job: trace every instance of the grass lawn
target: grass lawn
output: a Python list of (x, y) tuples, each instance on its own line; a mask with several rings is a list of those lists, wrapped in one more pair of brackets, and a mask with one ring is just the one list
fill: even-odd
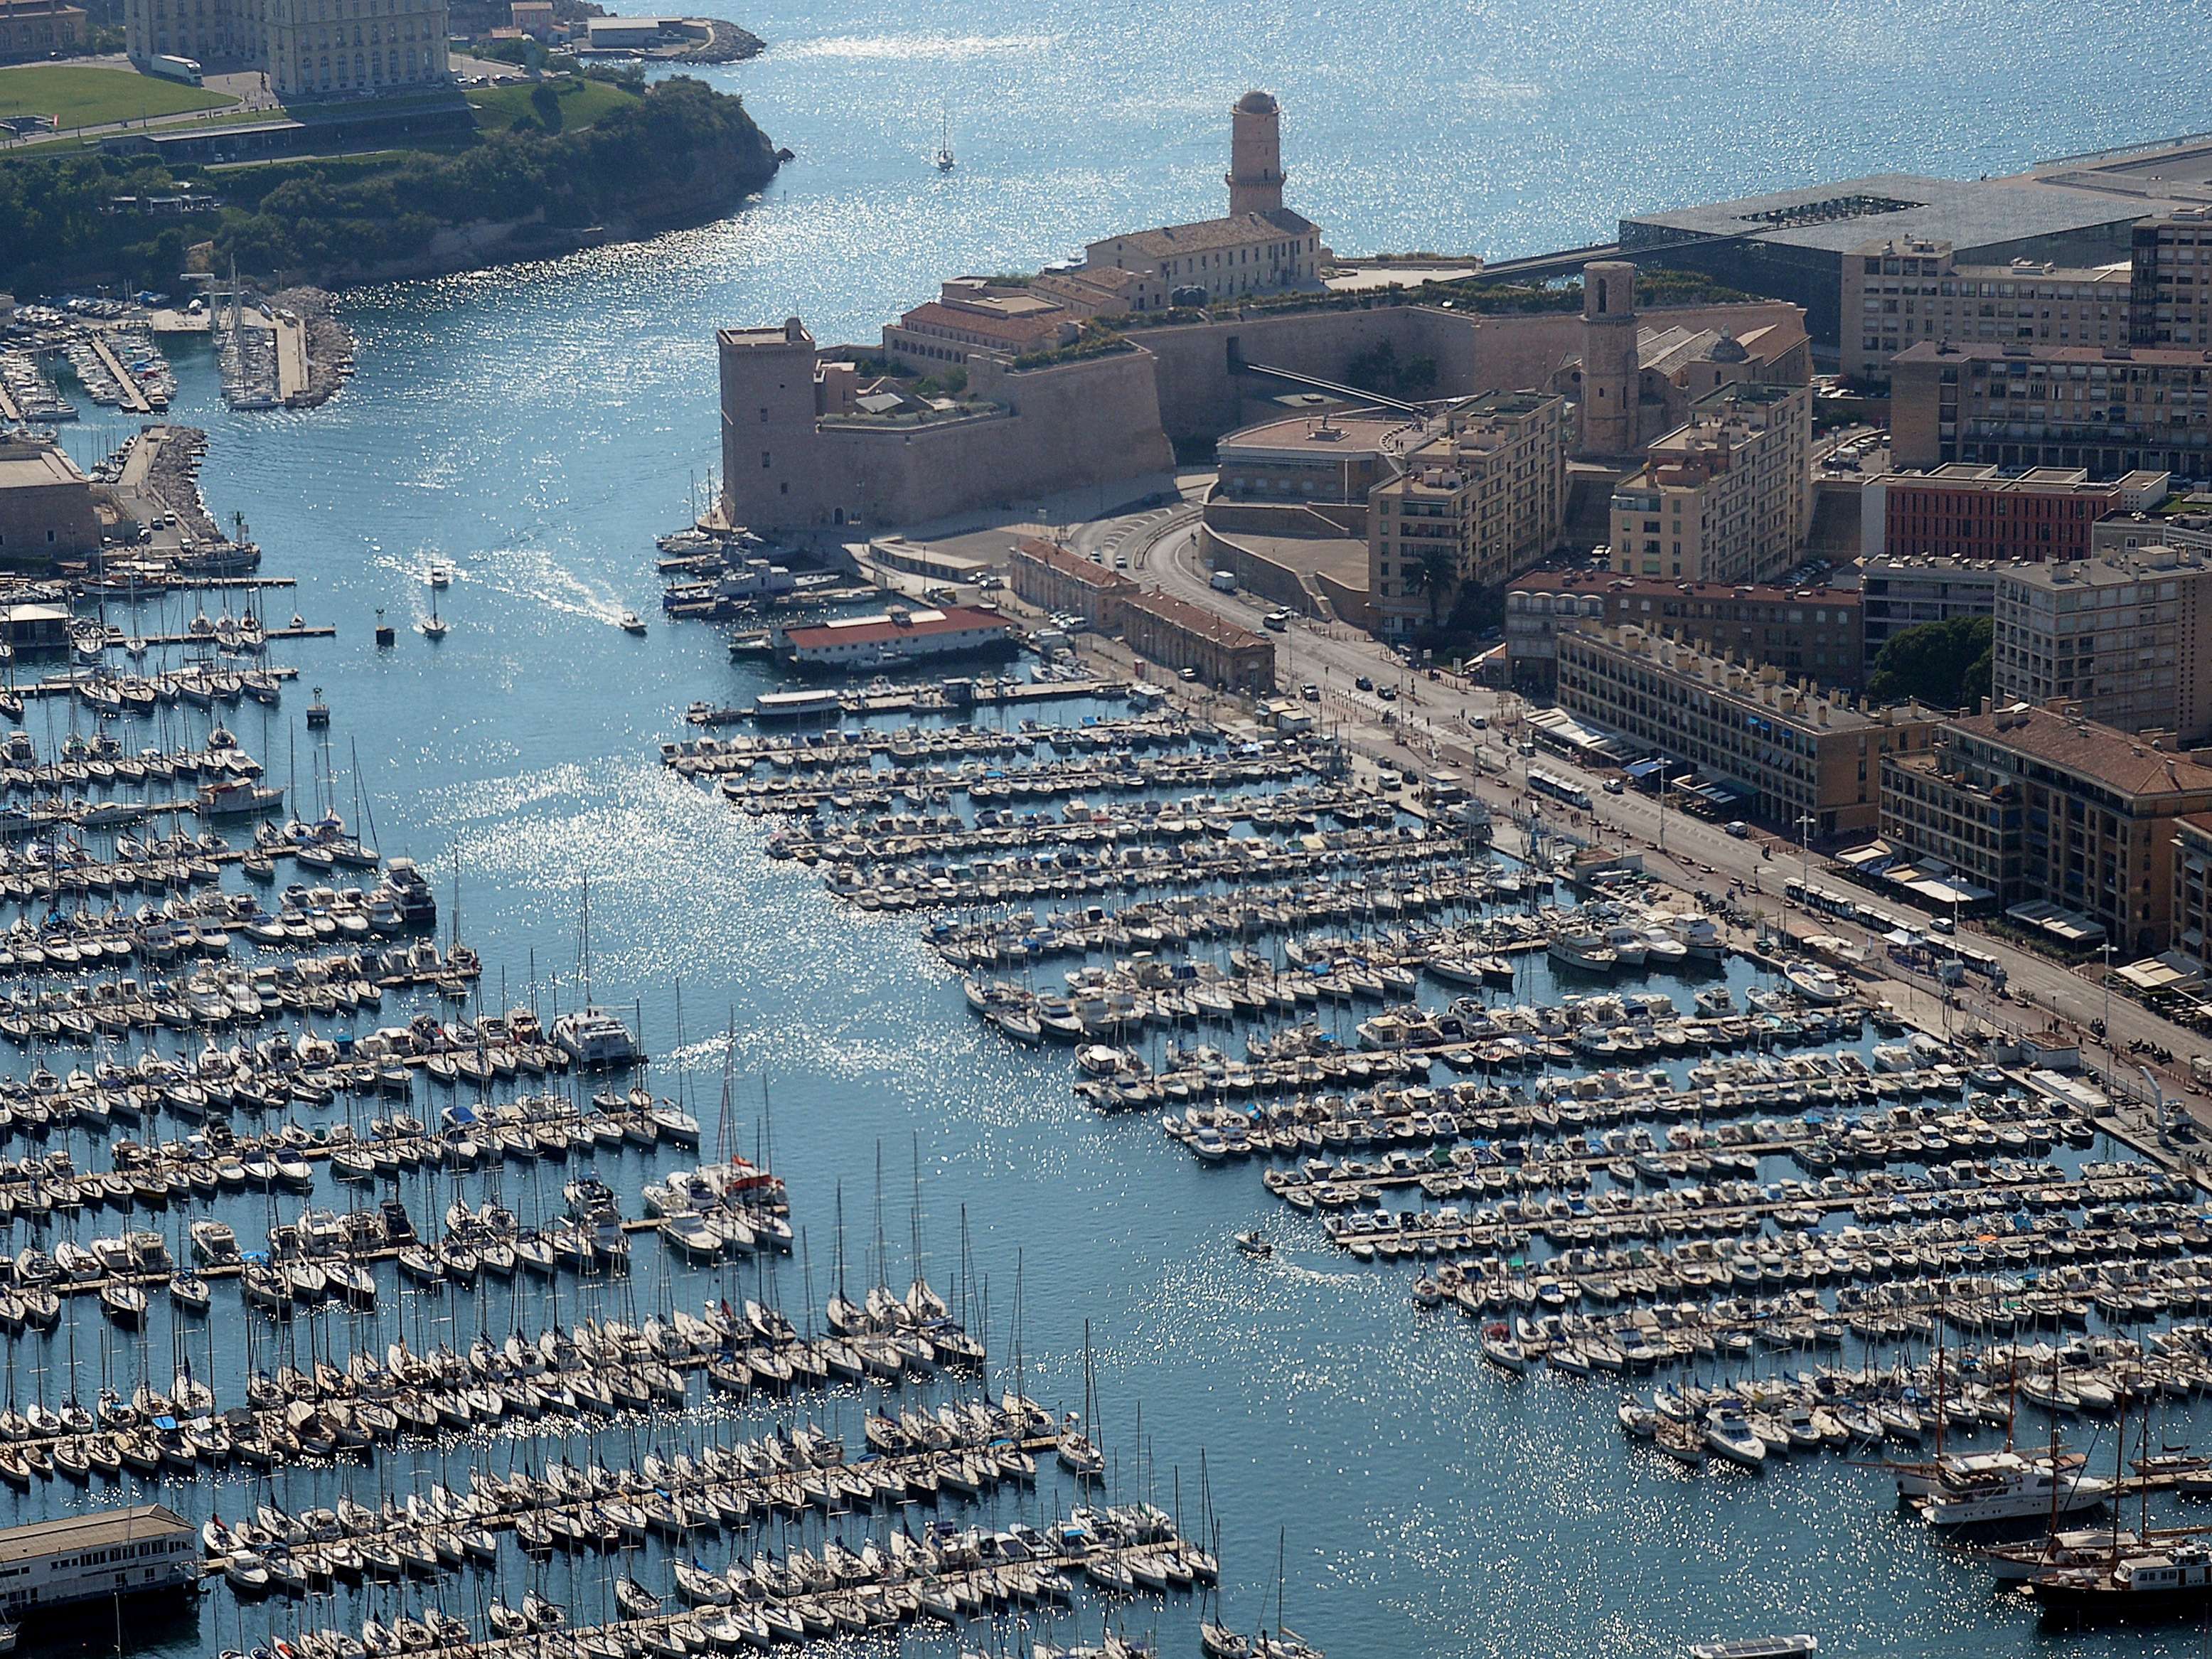
[[(635, 95), (605, 82), (570, 77), (550, 77), (541, 84), (552, 88), (558, 97), (562, 131), (573, 131), (589, 126), (611, 112), (635, 102)], [(478, 127), (488, 131), (507, 131), (521, 115), (538, 118), (532, 100), (532, 84), (469, 88), (465, 94), (476, 111)]]
[(64, 64), (34, 64), (0, 70), (0, 115), (57, 115), (64, 129), (234, 106), (237, 100), (225, 94), (125, 69)]

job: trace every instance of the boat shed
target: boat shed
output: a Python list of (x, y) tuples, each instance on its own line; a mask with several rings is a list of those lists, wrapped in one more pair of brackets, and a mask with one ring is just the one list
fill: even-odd
[(26, 1611), (94, 1600), (158, 1594), (183, 1589), (198, 1583), (199, 1565), (195, 1529), (185, 1518), (162, 1504), (148, 1504), (50, 1519), (0, 1530), (0, 1615), (14, 1620)]

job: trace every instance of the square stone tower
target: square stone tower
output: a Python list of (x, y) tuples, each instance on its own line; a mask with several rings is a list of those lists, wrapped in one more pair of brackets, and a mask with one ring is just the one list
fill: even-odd
[(1579, 454), (1597, 457), (1623, 457), (1638, 453), (1640, 363), (1635, 300), (1636, 267), (1631, 263), (1607, 261), (1584, 266)]

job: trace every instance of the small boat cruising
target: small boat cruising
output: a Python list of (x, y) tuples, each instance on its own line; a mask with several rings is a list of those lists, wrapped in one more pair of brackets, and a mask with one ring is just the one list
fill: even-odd
[(449, 587), (452, 581), (452, 570), (441, 563), (431, 567), (428, 575), (428, 584), (433, 590), (442, 590)]
[(949, 141), (949, 115), (941, 118), (940, 142), (935, 158), (935, 166), (940, 173), (950, 173), (957, 165), (954, 153)]
[(1272, 1258), (1275, 1251), (1271, 1241), (1257, 1230), (1233, 1235), (1233, 1243), (1240, 1254), (1255, 1260), (1265, 1260)]
[(442, 640), (448, 633), (448, 627), (439, 613), (434, 592), (432, 599), (429, 617), (417, 624), (418, 629), (425, 638), (434, 641)]
[(643, 636), (647, 632), (647, 625), (635, 611), (623, 611), (619, 617), (618, 625), (625, 633), (636, 636)]
[(1743, 1638), (1692, 1644), (1688, 1650), (1692, 1659), (1795, 1659), (1818, 1652), (1819, 1640), (1810, 1634), (1797, 1633), (1787, 1635)]

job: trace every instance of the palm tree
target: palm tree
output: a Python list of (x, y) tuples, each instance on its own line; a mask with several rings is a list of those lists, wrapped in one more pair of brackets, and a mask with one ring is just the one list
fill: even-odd
[(1437, 626), (1440, 619), (1440, 600), (1458, 578), (1457, 562), (1449, 550), (1440, 545), (1422, 548), (1414, 562), (1407, 566), (1405, 574), (1408, 593), (1426, 593), (1431, 627)]

